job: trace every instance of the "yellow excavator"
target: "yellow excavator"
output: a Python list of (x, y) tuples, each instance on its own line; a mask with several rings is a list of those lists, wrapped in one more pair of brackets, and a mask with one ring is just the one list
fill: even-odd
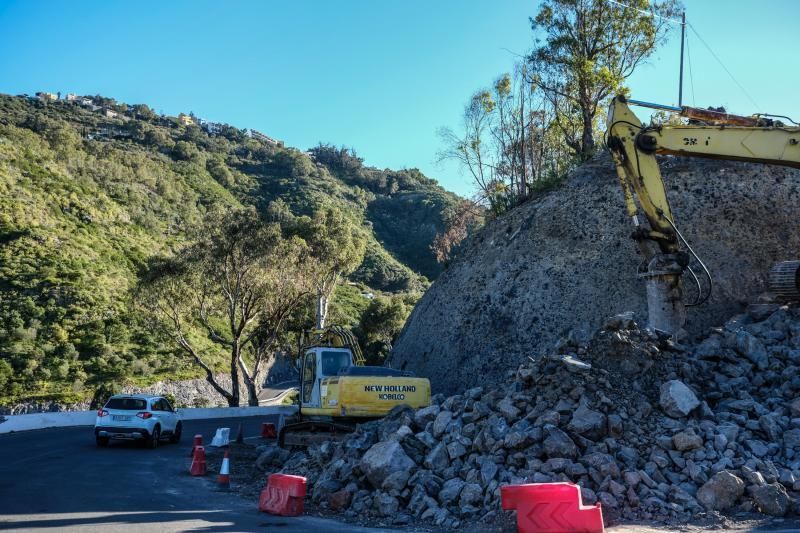
[(282, 427), (279, 433), (279, 445), (283, 447), (306, 446), (312, 443), (338, 438), (354, 430), (357, 423), (384, 417), (396, 406), (403, 405), (418, 408), (429, 406), (431, 399), (430, 381), (426, 378), (414, 377), (411, 373), (384, 367), (367, 366), (357, 341), (350, 331), (337, 326), (329, 326), (309, 333), (308, 340), (301, 351), (300, 368), (299, 412)]
[[(618, 95), (609, 106), (606, 142), (616, 167), (617, 175), (623, 191), (627, 212), (635, 227), (633, 235), (645, 259), (638, 275), (645, 280), (650, 327), (674, 335), (680, 333), (685, 323), (687, 305), (701, 304), (710, 295), (712, 280), (710, 273), (676, 226), (666, 193), (656, 156), (660, 154), (757, 162), (800, 168), (800, 127), (788, 117), (762, 114), (748, 117), (686, 106), (676, 107), (628, 99)], [(784, 299), (800, 299), (800, 261), (784, 261), (773, 266), (769, 277), (770, 291)], [(640, 106), (669, 112), (686, 119), (688, 123), (644, 125), (631, 110), (630, 105)], [(692, 276), (698, 289), (697, 299), (689, 304), (685, 301), (682, 278), (686, 271)], [(698, 262), (708, 279), (705, 289), (690, 266), (692, 256)], [(640, 208), (647, 220), (646, 226), (639, 217)], [(790, 121), (794, 126), (787, 126), (782, 120)]]

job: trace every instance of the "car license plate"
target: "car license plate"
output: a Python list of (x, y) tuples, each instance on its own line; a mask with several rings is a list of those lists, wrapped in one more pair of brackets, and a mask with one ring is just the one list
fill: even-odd
[(112, 420), (117, 421), (130, 421), (132, 417), (128, 416), (118, 415), (113, 415), (112, 418)]

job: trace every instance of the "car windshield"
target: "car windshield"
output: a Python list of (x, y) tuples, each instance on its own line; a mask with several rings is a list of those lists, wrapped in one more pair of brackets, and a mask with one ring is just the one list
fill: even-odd
[(135, 398), (111, 398), (104, 407), (108, 409), (123, 410), (146, 410), (146, 400)]
[(322, 360), (322, 374), (326, 376), (337, 376), (340, 369), (350, 366), (350, 353), (345, 351), (323, 351), (321, 356)]

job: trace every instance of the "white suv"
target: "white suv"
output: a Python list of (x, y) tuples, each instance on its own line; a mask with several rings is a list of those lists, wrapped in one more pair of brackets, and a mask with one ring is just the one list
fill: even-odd
[(104, 406), (98, 410), (94, 429), (97, 446), (106, 446), (110, 439), (120, 439), (144, 441), (151, 448), (157, 448), (160, 438), (169, 437), (170, 442), (176, 443), (181, 439), (182, 425), (178, 413), (165, 398), (159, 396), (141, 395), (113, 395)]

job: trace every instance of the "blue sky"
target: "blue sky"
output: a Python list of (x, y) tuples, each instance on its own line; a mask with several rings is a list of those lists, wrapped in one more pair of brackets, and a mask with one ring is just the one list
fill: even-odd
[[(468, 195), (472, 185), (455, 164), (435, 164), (440, 145), (436, 131), (443, 126), (458, 127), (463, 106), (472, 93), (512, 67), (515, 53), (524, 53), (533, 43), (527, 18), (536, 12), (538, 2), (517, 0), (475, 0), (399, 1), (343, 0), (273, 1), (69, 2), (0, 0), (0, 92), (14, 94), (43, 90), (107, 95), (125, 103), (145, 103), (169, 115), (192, 111), (204, 118), (257, 129), (302, 149), (324, 142), (355, 147), (369, 165), (392, 168), (417, 167), (453, 191)], [(763, 111), (800, 117), (796, 88), (800, 85), (796, 39), (800, 3), (793, 0), (729, 1), (685, 0), (688, 20)], [(687, 76), (684, 104), (725, 105), (730, 111), (748, 114), (757, 110), (692, 32), (688, 31), (694, 91)], [(629, 80), (634, 98), (667, 103), (677, 102), (678, 34)]]

